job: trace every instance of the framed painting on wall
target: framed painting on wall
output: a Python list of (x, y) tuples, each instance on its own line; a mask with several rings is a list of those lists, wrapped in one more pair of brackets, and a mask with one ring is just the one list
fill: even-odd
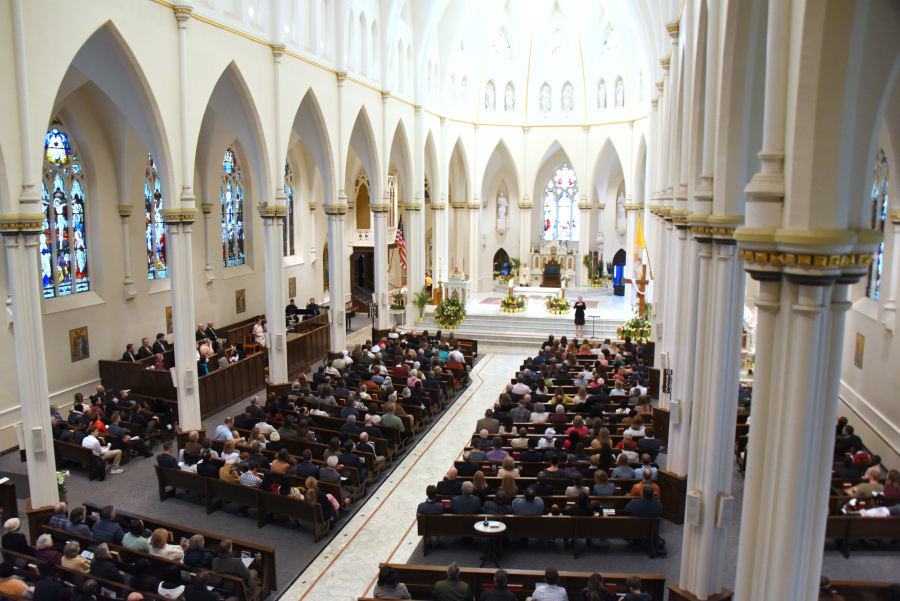
[(296, 281), (296, 277), (292, 277), (288, 279), (288, 294), (289, 298), (295, 298), (297, 293)]
[(168, 306), (166, 309), (166, 334), (172, 334), (174, 330), (173, 328), (172, 307)]
[(236, 290), (236, 313), (241, 313), (246, 312), (246, 302), (245, 289)]
[(71, 362), (74, 362), (89, 358), (89, 348), (88, 329), (86, 326), (69, 330), (69, 334), (71, 358)]
[(863, 360), (865, 341), (865, 337), (857, 332), (854, 359), (854, 366), (862, 370), (863, 366)]

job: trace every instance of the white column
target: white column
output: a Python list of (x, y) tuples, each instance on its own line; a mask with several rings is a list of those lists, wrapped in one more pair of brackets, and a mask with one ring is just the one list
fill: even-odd
[(475, 123), (473, 141), (473, 192), (468, 202), (469, 224), (466, 238), (470, 263), (467, 267), (467, 272), (471, 286), (471, 292), (478, 292), (478, 281), (481, 241), (479, 217), (481, 205), (479, 190), (479, 167), (477, 159), (479, 125)]
[[(580, 212), (580, 230), (578, 245), (578, 252), (576, 272), (578, 276), (576, 279), (576, 284), (584, 287), (590, 287), (590, 283), (587, 270), (583, 263), (584, 257), (588, 255), (590, 250), (590, 200), (589, 187), (580, 192), (579, 206)], [(583, 142), (583, 167), (582, 176), (587, 182), (589, 173), (588, 162), (588, 143), (590, 126), (585, 124), (582, 128), (584, 133)]]
[(331, 312), (330, 337), (330, 349), (338, 351), (346, 348), (346, 323), (344, 266), (346, 262), (344, 238), (344, 216), (347, 210), (347, 197), (345, 191), (346, 147), (344, 133), (344, 85), (346, 78), (346, 72), (337, 72), (338, 92), (338, 148), (337, 197), (336, 202), (326, 198), (325, 210), (328, 224), (329, 265), (329, 291)]
[[(412, 303), (413, 295), (421, 291), (424, 285), (425, 263), (424, 216), (422, 209), (424, 204), (424, 155), (425, 137), (424, 114), (421, 106), (415, 106), (415, 138), (414, 163), (412, 189), (408, 191), (405, 223), (407, 227), (406, 235), (408, 274), (407, 280), (408, 296), (406, 311), (406, 323), (411, 326), (416, 323), (419, 316), (418, 310)], [(409, 201), (414, 193), (414, 201)]]
[[(626, 265), (624, 277), (632, 280), (635, 276), (634, 271), (634, 254), (638, 216), (643, 208), (643, 204), (633, 204), (630, 193), (626, 198), (626, 241), (625, 245), (626, 261)], [(626, 284), (625, 298), (629, 302), (637, 303), (637, 298), (634, 292), (634, 286), (630, 284)]]
[(374, 254), (374, 264), (375, 276), (374, 281), (375, 291), (374, 295), (378, 306), (378, 316), (376, 320), (376, 325), (379, 330), (389, 327), (388, 303), (386, 302), (388, 289), (388, 220), (389, 214), (388, 210), (389, 200), (385, 191), (384, 202), (378, 207), (372, 206), (372, 215)]
[(900, 288), (900, 213), (894, 213), (889, 215), (889, 219), (892, 225), (891, 264), (889, 287), (886, 301), (884, 306), (885, 312), (884, 325), (889, 331), (893, 332), (896, 325), (896, 310), (898, 291)]
[(189, 130), (187, 55), (187, 26), (192, 8), (189, 4), (179, 4), (175, 9), (179, 38), (179, 87), (181, 139), (181, 188), (180, 203), (173, 203), (173, 208), (160, 211), (166, 227), (173, 321), (173, 344), (175, 359), (174, 371), (178, 397), (179, 425), (182, 430), (198, 429), (202, 426), (201, 421), (195, 340), (193, 335), (194, 325), (192, 250), (192, 226), (196, 218), (195, 197), (192, 190), (193, 174), (193, 156)]
[[(285, 383), (289, 381), (288, 374), (286, 324), (283, 313), (286, 300), (283, 261), (283, 237), (284, 219), (287, 214), (287, 205), (258, 206), (259, 213), (263, 220), (266, 299), (266, 310), (268, 318), (267, 346), (269, 369), (269, 380), (273, 383)], [(284, 200), (276, 198), (276, 203)]]
[(530, 258), (531, 240), (531, 225), (533, 202), (530, 196), (529, 189), (530, 182), (528, 170), (528, 135), (531, 128), (523, 125), (523, 176), (522, 189), (519, 204), (520, 224), (519, 257), (523, 265), (529, 262)]
[(204, 202), (200, 204), (203, 215), (204, 248), (205, 256), (205, 273), (206, 285), (210, 285), (215, 279), (214, 269), (212, 263), (212, 252), (211, 248), (213, 243), (213, 239), (210, 232), (210, 215), (215, 205)]
[(117, 209), (122, 220), (123, 246), (124, 274), (124, 294), (126, 302), (133, 301), (137, 293), (131, 270), (130, 241), (130, 235), (128, 225), (130, 216), (133, 209), (133, 205), (118, 205)]
[[(446, 131), (447, 117), (441, 117), (441, 203), (445, 208), (440, 213), (440, 222), (436, 219), (434, 227), (441, 233), (440, 244), (435, 246), (438, 257), (439, 274), (434, 279), (435, 284), (446, 282), (449, 274), (449, 234), (450, 214), (447, 209), (449, 201), (449, 159), (447, 155), (447, 146), (449, 141)], [(436, 212), (435, 217), (439, 217)]]
[(691, 274), (685, 267), (690, 264), (686, 259), (689, 252), (689, 235), (685, 217), (675, 217), (673, 223), (675, 228), (670, 237), (667, 280), (668, 281), (666, 327), (665, 336), (668, 340), (666, 348), (669, 353), (668, 369), (673, 369), (673, 381), (670, 402), (678, 402), (680, 419), (676, 422), (670, 424), (667, 469), (682, 477), (686, 475), (689, 450), (691, 419), (690, 398), (685, 397), (685, 378), (693, 376), (690, 370), (695, 358), (680, 355), (683, 344), (681, 323), (692, 306), (687, 304), (687, 297), (691, 284), (688, 280)]
[[(55, 459), (49, 411), (49, 397), (41, 309), (41, 287), (38, 277), (38, 246), (42, 214), (16, 216), (21, 219), (16, 223), (13, 216), (3, 220), (2, 231), (6, 251), (10, 294), (13, 304), (13, 326), (20, 409), (25, 443), (26, 459), (31, 506), (35, 508), (55, 505), (58, 501)], [(31, 222), (22, 222), (21, 218), (30, 218)]]

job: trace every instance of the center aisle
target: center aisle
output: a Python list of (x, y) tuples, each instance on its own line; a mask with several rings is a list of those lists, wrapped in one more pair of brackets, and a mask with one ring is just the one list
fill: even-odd
[(355, 599), (363, 595), (373, 586), (380, 562), (406, 562), (421, 540), (415, 529), (417, 504), (425, 500), (425, 486), (437, 483), (459, 455), (473, 431), (473, 425), (496, 400), (502, 388), (502, 382), (507, 381), (516, 371), (524, 357), (520, 355), (486, 355), (471, 372), (472, 383), (450, 409), (415, 447), (338, 535), (284, 593), (283, 598), (292, 600)]

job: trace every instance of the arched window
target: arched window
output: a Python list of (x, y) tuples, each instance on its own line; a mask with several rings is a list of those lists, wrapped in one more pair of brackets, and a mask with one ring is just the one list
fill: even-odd
[(284, 193), (286, 198), (287, 210), (287, 214), (285, 218), (284, 237), (283, 251), (285, 257), (295, 255), (294, 209), (294, 185), (292, 172), (288, 161), (286, 159), (284, 169)]
[(240, 165), (232, 148), (228, 148), (223, 159), (223, 170), (221, 182), (222, 243), (223, 247), (223, 266), (230, 267), (244, 264), (245, 260), (244, 247), (243, 190), (243, 183)]
[(545, 194), (543, 217), (543, 236), (544, 240), (579, 241), (579, 218), (578, 195), (575, 172), (565, 164), (560, 169), (556, 171), (555, 176), (548, 182)]
[[(884, 151), (880, 149), (877, 154), (874, 169), (874, 179), (871, 193), (872, 203), (871, 226), (873, 230), (883, 233), (888, 210), (888, 180), (889, 170), (888, 161)], [(874, 262), (869, 267), (867, 291), (867, 296), (874, 300), (879, 301), (884, 259), (884, 242), (882, 241), (874, 258)]]
[(610, 27), (604, 40), (601, 53), (605, 54), (613, 52), (620, 52), (619, 39), (613, 27)]
[(545, 58), (555, 58), (566, 59), (570, 58), (570, 52), (569, 47), (565, 38), (561, 31), (557, 30), (551, 37), (545, 53)]
[(491, 53), (494, 55), (507, 60), (511, 60), (512, 58), (511, 46), (508, 38), (505, 32), (501, 28), (495, 35), (491, 45)]
[(145, 175), (144, 191), (145, 201), (145, 232), (148, 267), (148, 280), (161, 279), (167, 277), (167, 269), (165, 239), (165, 227), (161, 216), (162, 202), (161, 183), (153, 157), (148, 153), (148, 160)]
[(70, 137), (58, 119), (54, 120), (45, 136), (45, 151), (43, 164), (42, 195), (43, 222), (40, 251), (43, 294), (44, 299), (90, 291), (85, 224), (85, 190), (83, 166), (79, 155), (70, 142)]

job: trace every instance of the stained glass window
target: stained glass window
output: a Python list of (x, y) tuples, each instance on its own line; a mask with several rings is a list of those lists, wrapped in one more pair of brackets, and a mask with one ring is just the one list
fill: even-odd
[[(872, 203), (871, 228), (876, 231), (883, 233), (887, 216), (888, 204), (888, 182), (889, 168), (887, 158), (883, 150), (879, 150), (877, 154), (874, 169), (874, 179), (871, 194)], [(875, 301), (879, 300), (884, 262), (884, 241), (879, 246), (873, 261), (869, 268), (867, 291), (867, 296)]]
[(59, 120), (55, 119), (45, 137), (45, 152), (43, 165), (42, 192), (43, 225), (40, 241), (40, 257), (43, 297), (50, 298), (89, 291), (90, 285), (86, 239), (85, 188), (83, 168), (80, 157), (70, 141), (70, 137)]
[(243, 183), (240, 165), (232, 148), (230, 148), (224, 153), (220, 195), (221, 201), (223, 254), (223, 266), (229, 267), (245, 264), (244, 243), (243, 194)]
[(496, 34), (491, 45), (491, 53), (503, 59), (511, 60), (512, 58), (511, 46), (508, 38), (505, 32), (501, 28)]
[(566, 59), (570, 58), (570, 51), (565, 36), (558, 29), (551, 37), (545, 53), (545, 58), (557, 58)]
[(620, 52), (619, 39), (613, 27), (610, 27), (603, 42), (602, 50), (602, 54), (605, 54), (613, 52)]
[(288, 210), (285, 219), (283, 251), (285, 257), (295, 255), (294, 214), (294, 185), (292, 172), (288, 161), (286, 159), (284, 169), (284, 193)]
[(161, 183), (153, 157), (148, 152), (148, 159), (145, 174), (144, 192), (145, 200), (145, 238), (147, 254), (148, 280), (161, 279), (167, 277), (167, 266), (165, 240), (165, 226), (162, 219), (162, 200)]
[(564, 164), (548, 183), (545, 192), (543, 215), (543, 239), (548, 240), (571, 241), (578, 241), (580, 225), (578, 202), (578, 194), (575, 171)]

